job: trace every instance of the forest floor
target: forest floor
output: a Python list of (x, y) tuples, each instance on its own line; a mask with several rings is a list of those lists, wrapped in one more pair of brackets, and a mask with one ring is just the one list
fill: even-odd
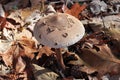
[[(102, 80), (119, 80), (120, 78), (120, 1), (118, 0), (62, 0), (0, 0), (0, 80)], [(42, 43), (37, 40), (34, 35), (34, 26), (35, 28), (37, 22), (47, 16), (56, 14), (57, 13), (63, 13), (71, 15), (80, 20), (82, 24), (83, 24), (85, 29), (85, 33), (82, 39), (77, 42), (76, 43), (65, 48), (60, 48), (64, 63), (66, 67), (65, 70), (62, 70), (57, 60), (58, 60), (56, 56), (57, 53), (54, 48), (48, 46), (42, 45)]]

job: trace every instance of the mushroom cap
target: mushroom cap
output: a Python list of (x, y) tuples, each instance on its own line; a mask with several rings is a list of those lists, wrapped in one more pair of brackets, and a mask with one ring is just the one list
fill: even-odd
[(68, 14), (64, 13), (55, 13), (57, 14), (50, 15), (43, 18), (39, 20), (36, 24), (34, 28), (34, 35), (35, 37), (41, 44), (49, 46), (53, 48), (60, 48), (69, 46), (75, 43), (81, 39), (84, 35), (85, 31), (83, 24), (76, 18)]

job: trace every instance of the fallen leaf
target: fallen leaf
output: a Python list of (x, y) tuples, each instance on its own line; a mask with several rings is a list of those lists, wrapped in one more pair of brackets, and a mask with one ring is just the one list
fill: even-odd
[(16, 46), (11, 46), (8, 50), (1, 54), (2, 57), (4, 62), (7, 66), (12, 67), (13, 63), (13, 54), (16, 49)]
[(44, 53), (46, 55), (49, 56), (55, 53), (56, 52), (52, 51), (50, 47), (46, 46), (45, 46), (41, 48), (40, 47), (39, 52), (36, 58), (37, 59), (41, 58)]
[[(82, 49), (83, 53), (82, 51), (82, 54), (79, 55), (82, 60), (88, 65), (86, 66), (89, 66), (95, 69), (96, 69), (96, 70), (98, 73), (99, 78), (104, 75), (107, 74), (115, 74), (113, 75), (118, 74), (120, 73), (119, 71), (120, 69), (119, 65), (120, 67), (119, 61), (120, 63), (120, 60), (118, 60), (119, 62), (109, 60), (109, 59), (102, 58), (102, 57), (97, 55), (98, 53), (99, 55), (99, 53), (92, 49)], [(82, 70), (85, 71), (86, 73), (86, 70)]]
[[(26, 64), (25, 61), (21, 57), (18, 57), (16, 61), (18, 62), (15, 64), (15, 70), (16, 70), (16, 72), (20, 73), (23, 72), (26, 66)], [(15, 59), (14, 59), (15, 60)], [(15, 62), (15, 61), (14, 62)]]
[(97, 46), (99, 45), (95, 46), (97, 47), (101, 50), (97, 51), (99, 52), (95, 54), (106, 60), (112, 61), (113, 62), (120, 63), (120, 60), (115, 57), (111, 50), (108, 46), (107, 44), (105, 44), (101, 45)]
[(68, 52), (67, 52), (63, 54), (64, 61), (67, 66), (71, 65), (71, 66), (70, 70), (68, 74), (71, 73), (69, 74), (75, 78), (79, 79), (83, 78), (87, 78), (88, 73), (89, 74), (92, 74), (96, 72), (96, 69), (90, 66), (88, 66), (86, 62), (85, 63), (83, 59), (82, 61), (82, 57), (81, 59), (76, 53)]
[(35, 58), (34, 57), (34, 52), (35, 52), (37, 51), (35, 47), (34, 41), (31, 40), (26, 38), (22, 38), (22, 39), (15, 41), (13, 41), (13, 43), (8, 50), (0, 54), (1, 57), (2, 55), (2, 58), (6, 66), (11, 68), (13, 72), (13, 73), (8, 75), (8, 77), (12, 78), (9, 76), (14, 76), (13, 79), (14, 80), (21, 78), (25, 79), (26, 77), (26, 80), (31, 80), (31, 79), (33, 80), (34, 79), (32, 71), (31, 63), (31, 59)]
[(13, 64), (13, 59), (17, 59), (21, 60), (20, 55), (22, 57), (27, 56), (29, 58), (33, 58), (34, 56), (34, 54), (33, 53), (37, 51), (35, 45), (34, 41), (30, 39), (24, 38), (21, 39), (16, 41), (13, 41), (13, 43), (10, 47), (9, 45), (10, 49), (9, 47), (8, 50), (4, 51), (1, 55), (3, 59), (3, 60), (7, 66), (12, 66)]
[(34, 75), (36, 80), (56, 80), (57, 78), (58, 76), (59, 78), (59, 75), (50, 70), (49, 70), (46, 68), (39, 66), (35, 64), (32, 64), (34, 68), (33, 69)]
[(74, 5), (70, 8), (72, 9), (68, 9), (65, 5), (63, 11), (65, 13), (67, 13), (79, 19), (80, 19), (80, 15), (79, 14), (88, 6), (85, 4), (81, 5), (78, 3), (77, 3), (73, 4)]
[(24, 27), (20, 33), (19, 31), (14, 34), (14, 39), (16, 40), (20, 39), (24, 37), (31, 39), (32, 37), (32, 32), (27, 29), (24, 29)]
[(37, 52), (36, 45), (35, 47), (35, 42), (32, 40), (28, 38), (22, 38), (18, 40), (17, 43), (18, 43), (20, 48), (21, 48), (21, 52), (24, 53), (20, 55), (24, 56), (28, 56), (26, 57), (33, 59), (34, 57), (34, 53)]
[[(119, 49), (116, 47), (120, 46), (119, 43), (119, 36), (116, 35), (119, 35), (118, 32), (114, 31), (113, 30), (114, 34), (113, 33), (104, 31), (105, 32), (96, 32), (83, 38), (82, 40), (75, 44), (76, 45), (72, 48), (76, 48), (77, 51), (76, 51), (79, 56), (83, 62), (84, 62), (86, 67), (87, 67), (86, 69), (81, 67), (80, 70), (81, 71), (82, 71), (87, 73), (92, 72), (88, 70), (94, 69), (98, 72), (97, 77), (100, 79), (102, 75), (108, 74), (113, 75), (120, 74), (120, 60), (113, 54), (118, 53), (119, 53)], [(115, 49), (113, 48), (112, 47), (114, 44)], [(111, 48), (110, 46), (111, 45)]]

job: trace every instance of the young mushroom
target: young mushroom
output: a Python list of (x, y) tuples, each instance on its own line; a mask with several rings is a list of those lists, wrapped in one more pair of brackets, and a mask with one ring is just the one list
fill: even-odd
[(63, 60), (62, 55), (60, 51), (60, 48), (63, 48), (71, 45), (75, 43), (81, 39), (84, 35), (85, 31), (83, 24), (76, 18), (68, 14), (64, 13), (56, 13), (52, 15), (49, 15), (39, 20), (36, 24), (34, 28), (34, 31), (33, 32), (35, 37), (38, 41), (39, 42), (44, 45), (49, 46), (53, 48), (55, 48), (55, 52), (57, 53), (56, 55), (59, 63), (60, 63), (62, 69), (65, 70), (65, 66)]

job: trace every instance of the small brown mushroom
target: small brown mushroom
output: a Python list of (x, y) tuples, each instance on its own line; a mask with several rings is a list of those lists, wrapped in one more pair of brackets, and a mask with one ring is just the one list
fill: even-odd
[[(81, 39), (84, 35), (85, 31), (83, 24), (76, 18), (68, 14), (64, 13), (55, 13), (57, 14), (49, 15), (39, 20), (36, 24), (34, 28), (34, 35), (35, 37), (41, 44), (49, 46), (53, 48), (57, 48), (55, 49), (59, 52), (55, 52), (58, 53), (57, 56), (58, 60), (64, 70), (65, 68), (65, 66), (63, 62), (62, 55), (61, 53), (60, 55), (60, 48), (63, 48), (71, 45), (75, 43)], [(41, 24), (45, 23), (44, 24), (44, 25)]]

